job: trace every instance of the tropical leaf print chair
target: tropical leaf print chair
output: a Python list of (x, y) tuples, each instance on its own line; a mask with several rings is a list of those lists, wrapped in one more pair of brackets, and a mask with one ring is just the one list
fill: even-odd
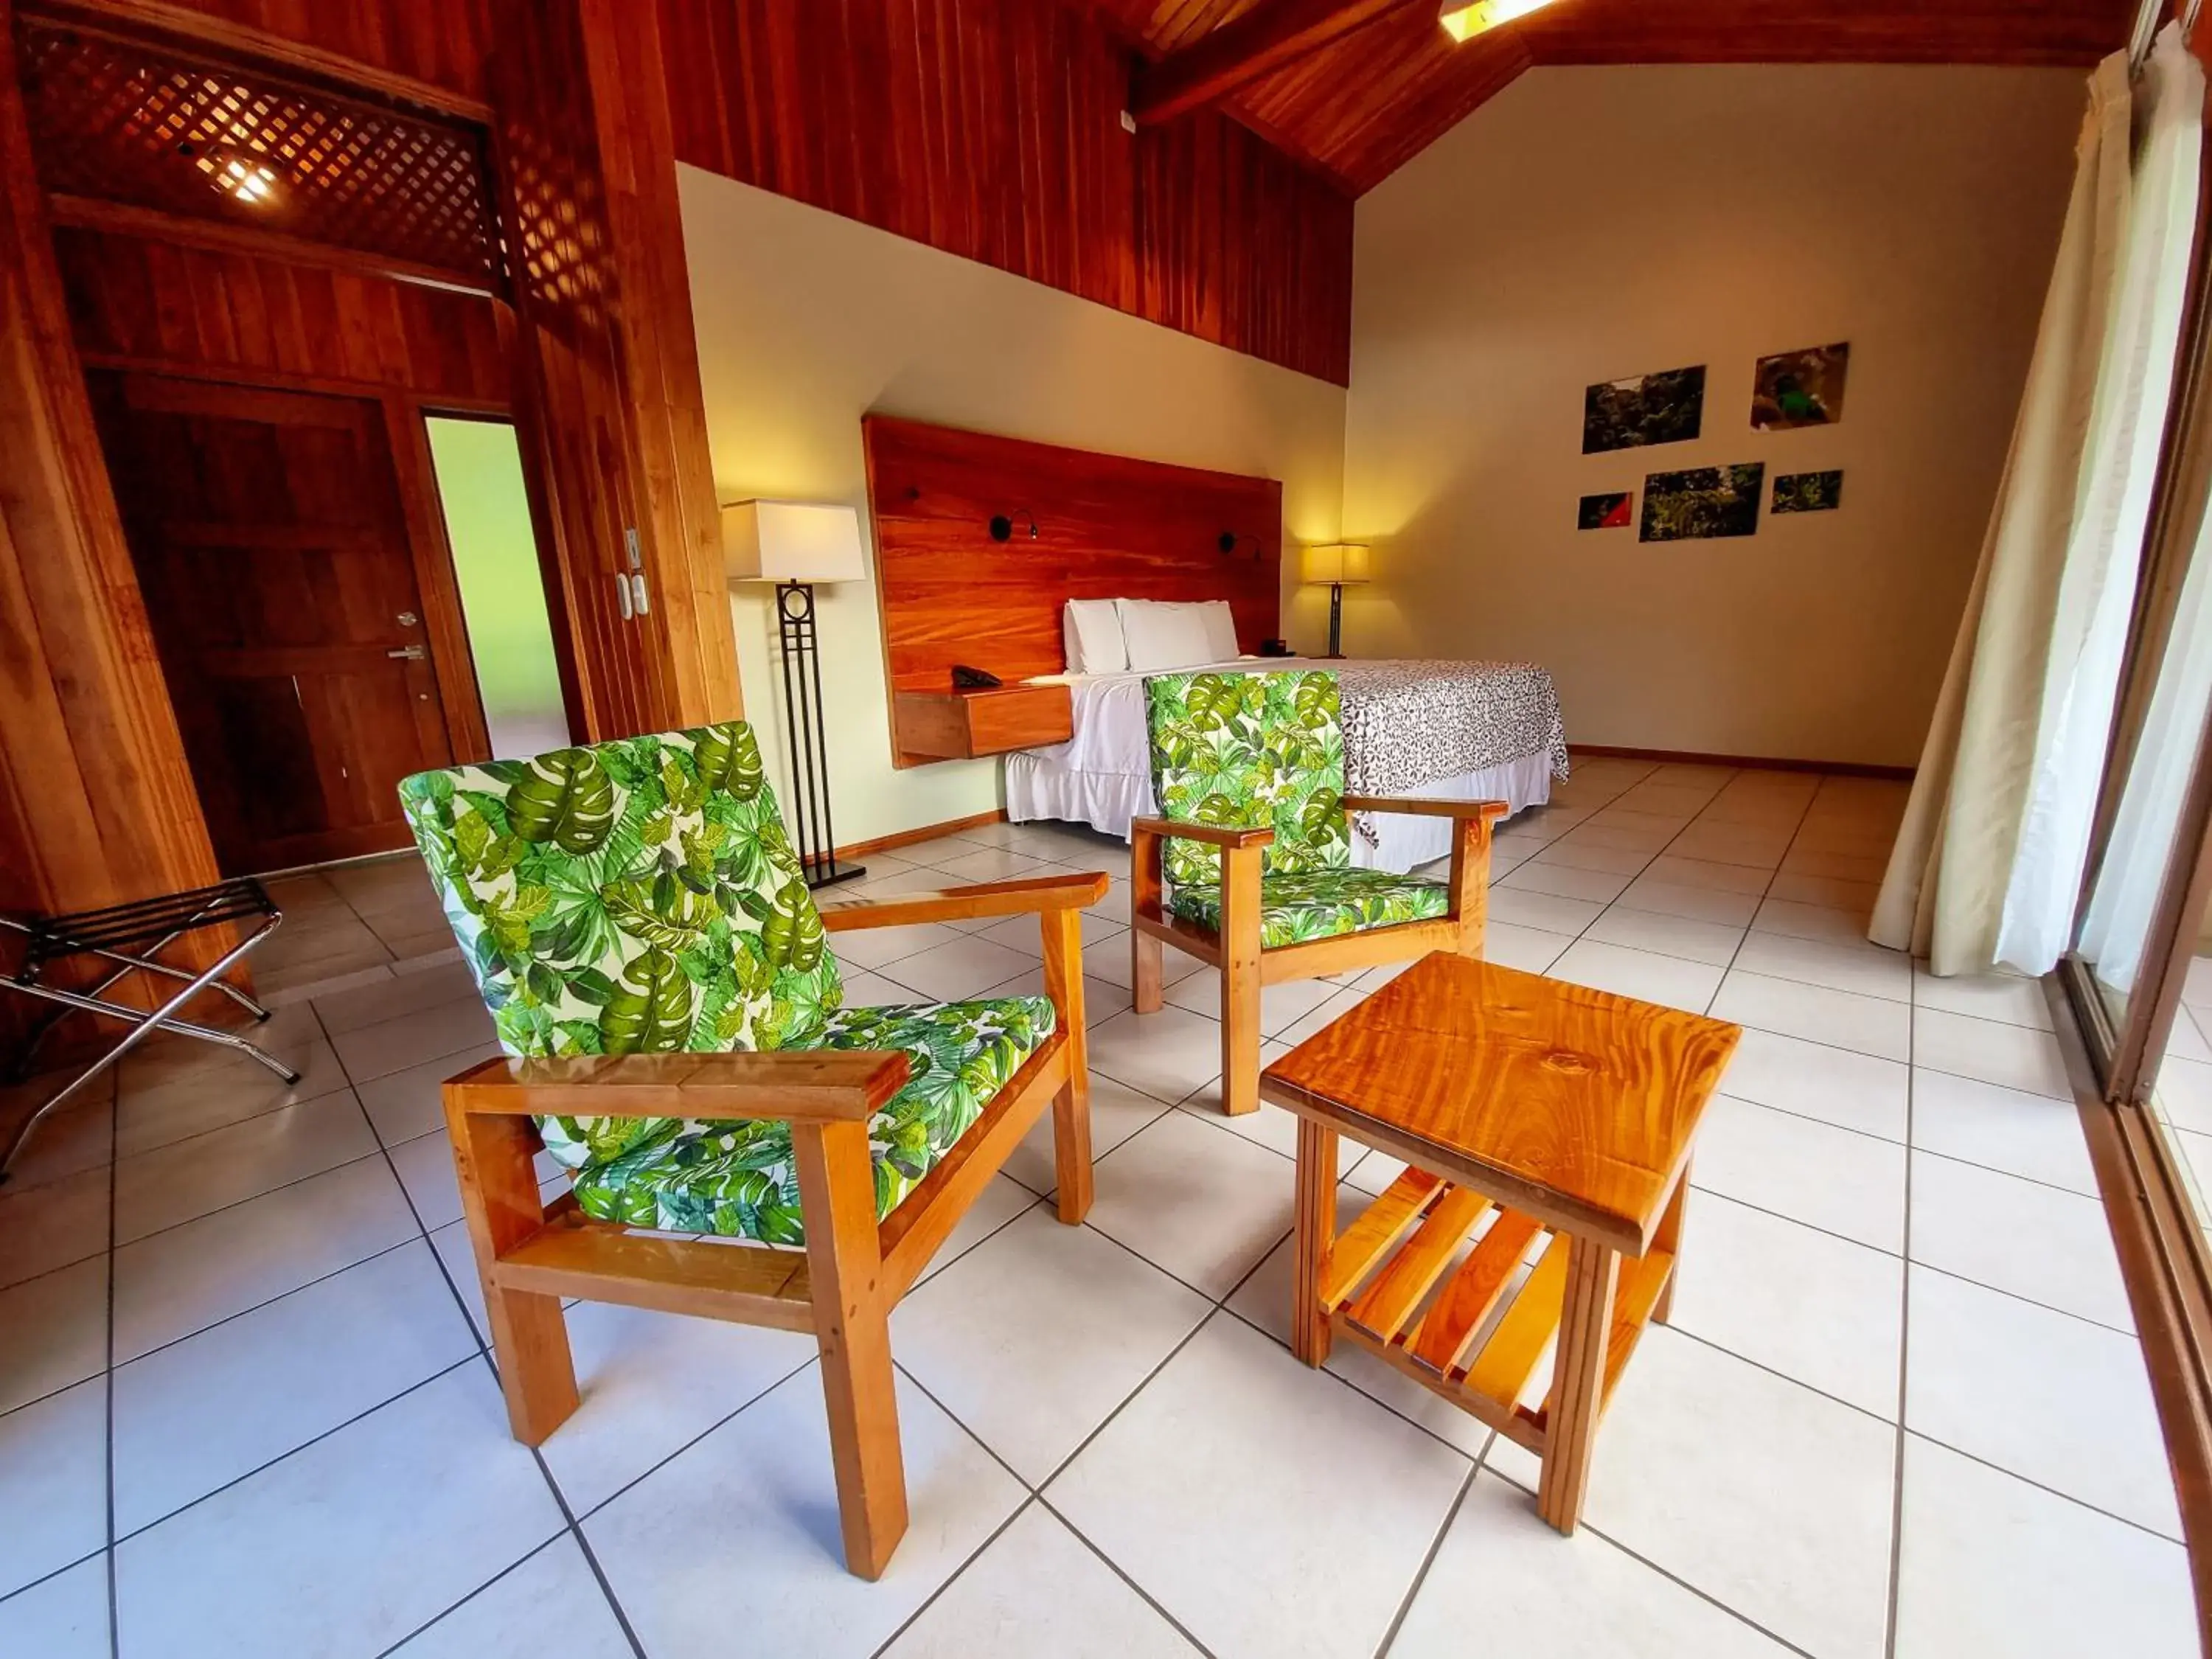
[[(414, 775), (400, 792), (421, 851), (507, 1053), (447, 1083), (444, 1107), (513, 1428), (526, 1444), (544, 1442), (579, 1404), (561, 1298), (574, 1296), (812, 1333), (819, 1345), (848, 1568), (878, 1577), (907, 1524), (888, 1328), (890, 1310), (1048, 1102), (1054, 1105), (1060, 1219), (1079, 1222), (1091, 1194), (1079, 911), (1104, 894), (1103, 873), (975, 886), (817, 908), (802, 877), (747, 726), (733, 723)], [(1045, 997), (847, 1009), (830, 936), (848, 929), (1026, 913), (1042, 918)], [(532, 1159), (542, 1147), (570, 1172), (572, 1191), (542, 1205)]]
[[(1231, 1115), (1257, 1109), (1261, 987), (1421, 956), (1437, 948), (1479, 955), (1484, 931), (1492, 822), (1507, 811), (1504, 803), (1346, 796), (1338, 677), (1328, 671), (1166, 675), (1146, 680), (1151, 760), (1160, 817), (1135, 819), (1132, 830), (1134, 1007), (1142, 1015), (1161, 1008), (1164, 941), (1218, 968), (1222, 980), (1223, 1100)], [(1443, 815), (1455, 819), (1449, 878), (1443, 882), (1351, 866), (1348, 815), (1352, 811)]]

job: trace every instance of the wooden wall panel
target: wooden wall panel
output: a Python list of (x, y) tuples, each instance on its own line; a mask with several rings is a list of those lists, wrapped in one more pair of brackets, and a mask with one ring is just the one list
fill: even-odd
[(1351, 198), (1322, 185), (1237, 123), (1209, 111), (1169, 124), (1144, 129), (1135, 138), (1137, 313), (1150, 319), (1218, 343), (1273, 343), (1288, 348), (1283, 354), (1247, 343), (1240, 348), (1341, 385), (1349, 384), (1353, 209)]
[[(873, 416), (863, 419), (888, 681), (895, 691), (947, 690), (954, 662), (981, 665), (1009, 682), (1065, 668), (1060, 609), (1067, 599), (1227, 599), (1243, 651), (1279, 633), (1282, 485), (1276, 480), (1203, 471)], [(1026, 510), (1040, 532), (1032, 539), (1022, 518), (1008, 543), (990, 540), (989, 519)], [(893, 754), (929, 751), (899, 740), (894, 698)], [(1218, 543), (1224, 531), (1237, 538), (1234, 551), (1224, 555)]]
[[(683, 243), (661, 47), (653, 11), (616, 0), (498, 0), (503, 50), (497, 59), (495, 149), (504, 184), (520, 337), (516, 416), (557, 557), (586, 734), (595, 739), (739, 717), (742, 710)], [(626, 596), (633, 574), (641, 577), (650, 608), (637, 612)]]
[(1, 901), (29, 908), (74, 909), (150, 896), (212, 881), (216, 872), (99, 444), (52, 253), (15, 82), (10, 0), (0, 0), (0, 832)]
[(1133, 137), (1121, 128), (1132, 55), (1087, 9), (1043, 0), (659, 0), (678, 159), (1341, 385), (1348, 377), (1352, 204), (1327, 179), (1293, 162), (1244, 128), (1211, 113), (1164, 132)]
[(235, 252), (193, 248), (118, 233), (62, 227), (54, 237), (79, 350), (97, 362), (216, 375), (360, 385), (402, 391), (459, 408), (497, 411), (509, 407), (511, 314), (489, 297)]

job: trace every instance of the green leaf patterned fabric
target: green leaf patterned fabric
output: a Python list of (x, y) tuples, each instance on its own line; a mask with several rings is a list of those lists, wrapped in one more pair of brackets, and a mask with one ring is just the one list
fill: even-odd
[[(1443, 884), (1387, 872), (1357, 868), (1334, 868), (1262, 877), (1261, 934), (1262, 946), (1269, 948), (1444, 915), (1449, 910), (1449, 890)], [(1218, 884), (1174, 888), (1167, 905), (1171, 913), (1218, 932), (1220, 927), (1221, 892)]]
[[(909, 1081), (870, 1122), (878, 1217), (887, 1215), (975, 1122), (983, 1108), (1054, 1029), (1056, 1012), (1048, 998), (848, 1009), (833, 1016), (810, 1047), (905, 1050), (912, 1069)], [(582, 1210), (601, 1219), (668, 1231), (746, 1237), (773, 1245), (798, 1246), (805, 1238), (789, 1126), (779, 1121), (683, 1124), (672, 1138), (651, 1139), (616, 1157), (586, 1164), (575, 1176), (574, 1190)]]
[[(1262, 853), (1263, 872), (1291, 872), (1348, 866), (1351, 846), (1340, 800), (1345, 782), (1338, 677), (1327, 670), (1267, 673), (1204, 673), (1152, 677), (1145, 682), (1155, 795), (1161, 816), (1221, 827), (1273, 827), (1276, 841)], [(1219, 852), (1205, 843), (1170, 839), (1164, 852), (1165, 878), (1173, 886), (1219, 883)]]
[[(1153, 676), (1146, 681), (1152, 764), (1160, 813), (1167, 818), (1235, 827), (1273, 827), (1276, 839), (1262, 854), (1262, 945), (1269, 947), (1441, 915), (1449, 908), (1446, 887), (1421, 878), (1350, 867), (1350, 844), (1343, 806), (1344, 765), (1339, 682), (1333, 671)], [(1218, 931), (1220, 914), (1220, 854), (1205, 843), (1170, 838), (1163, 854), (1170, 912)]]
[[(963, 1006), (940, 1018), (910, 1009), (842, 1011), (842, 980), (746, 725), (734, 722), (413, 775), (401, 783), (400, 799), (447, 915), (493, 1016), (501, 1045), (515, 1057), (875, 1046), (854, 1036), (871, 1032), (916, 1057), (914, 1078), (872, 1122), (879, 1212), (885, 1213), (957, 1138), (1054, 1024), (1051, 1004), (1030, 999)], [(786, 1125), (579, 1117), (538, 1120), (548, 1151), (571, 1170), (587, 1212), (626, 1221), (659, 1205), (647, 1195), (657, 1177), (675, 1183), (672, 1211), (709, 1215), (690, 1231), (726, 1231), (781, 1244), (801, 1240)], [(703, 1211), (686, 1195), (714, 1193)]]

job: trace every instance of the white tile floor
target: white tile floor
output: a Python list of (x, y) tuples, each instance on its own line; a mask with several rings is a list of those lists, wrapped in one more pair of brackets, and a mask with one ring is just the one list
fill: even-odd
[[(125, 1066), (118, 1087), (45, 1131), (0, 1210), (0, 1656), (638, 1655), (1800, 1655), (1866, 1659), (2196, 1651), (2179, 1526), (2140, 1354), (2039, 993), (2015, 981), (1938, 982), (1863, 942), (1863, 912), (1901, 799), (1889, 785), (1601, 760), (1499, 838), (1492, 951), (1513, 965), (1723, 1013), (1751, 1027), (1699, 1146), (1675, 1324), (1647, 1337), (1601, 1438), (1587, 1526), (1569, 1542), (1535, 1520), (1528, 1458), (1355, 1351), (1311, 1373), (1286, 1352), (1291, 1123), (1273, 1108), (1231, 1124), (1218, 1116), (1212, 975), (1184, 961), (1162, 1014), (1129, 1013), (1124, 881), (1089, 926), (1098, 1197), (1082, 1230), (1051, 1219), (1049, 1146), (1042, 1133), (991, 1188), (895, 1321), (913, 1528), (879, 1585), (843, 1574), (811, 1345), (793, 1336), (596, 1306), (570, 1315), (586, 1403), (537, 1455), (506, 1436), (435, 1099), (437, 1081), (485, 1049), (489, 1028), (405, 860), (295, 882), (270, 1040), (307, 1071), (293, 1091), (210, 1050), (164, 1042)], [(1006, 922), (839, 937), (856, 1000), (1036, 988), (1036, 932)], [(882, 890), (1035, 868), (1127, 868), (1121, 848), (1078, 832), (1000, 826), (868, 860)], [(1278, 990), (1265, 1012), (1271, 1056), (1346, 1010), (1389, 975)], [(1395, 1170), (1372, 1156), (1346, 1170), (1347, 1218)]]

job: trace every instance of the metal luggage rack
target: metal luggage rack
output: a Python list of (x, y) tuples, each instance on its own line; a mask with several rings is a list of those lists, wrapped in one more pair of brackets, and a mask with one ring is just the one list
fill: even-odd
[[(131, 1028), (120, 1041), (28, 1114), (0, 1144), (1, 1182), (36, 1127), (157, 1030), (172, 1031), (245, 1053), (289, 1084), (300, 1075), (282, 1060), (233, 1032), (179, 1018), (179, 1012), (194, 995), (209, 988), (223, 994), (259, 1023), (270, 1018), (269, 1009), (222, 976), (279, 926), (283, 915), (258, 881), (248, 877), (172, 895), (66, 915), (18, 919), (0, 915), (0, 928), (24, 937), (22, 962), (13, 975), (0, 979), (0, 987), (58, 1005), (34, 1025), (8, 1071), (8, 1081), (19, 1082), (33, 1074), (38, 1049), (48, 1034), (74, 1011), (118, 1020)], [(216, 927), (235, 927), (243, 935), (205, 969), (197, 970), (160, 960), (161, 951), (187, 935)], [(115, 1000), (106, 994), (133, 972), (181, 983), (169, 1000), (150, 1011)], [(83, 990), (46, 983), (46, 971), (56, 963), (89, 956), (116, 965), (106, 976)]]

